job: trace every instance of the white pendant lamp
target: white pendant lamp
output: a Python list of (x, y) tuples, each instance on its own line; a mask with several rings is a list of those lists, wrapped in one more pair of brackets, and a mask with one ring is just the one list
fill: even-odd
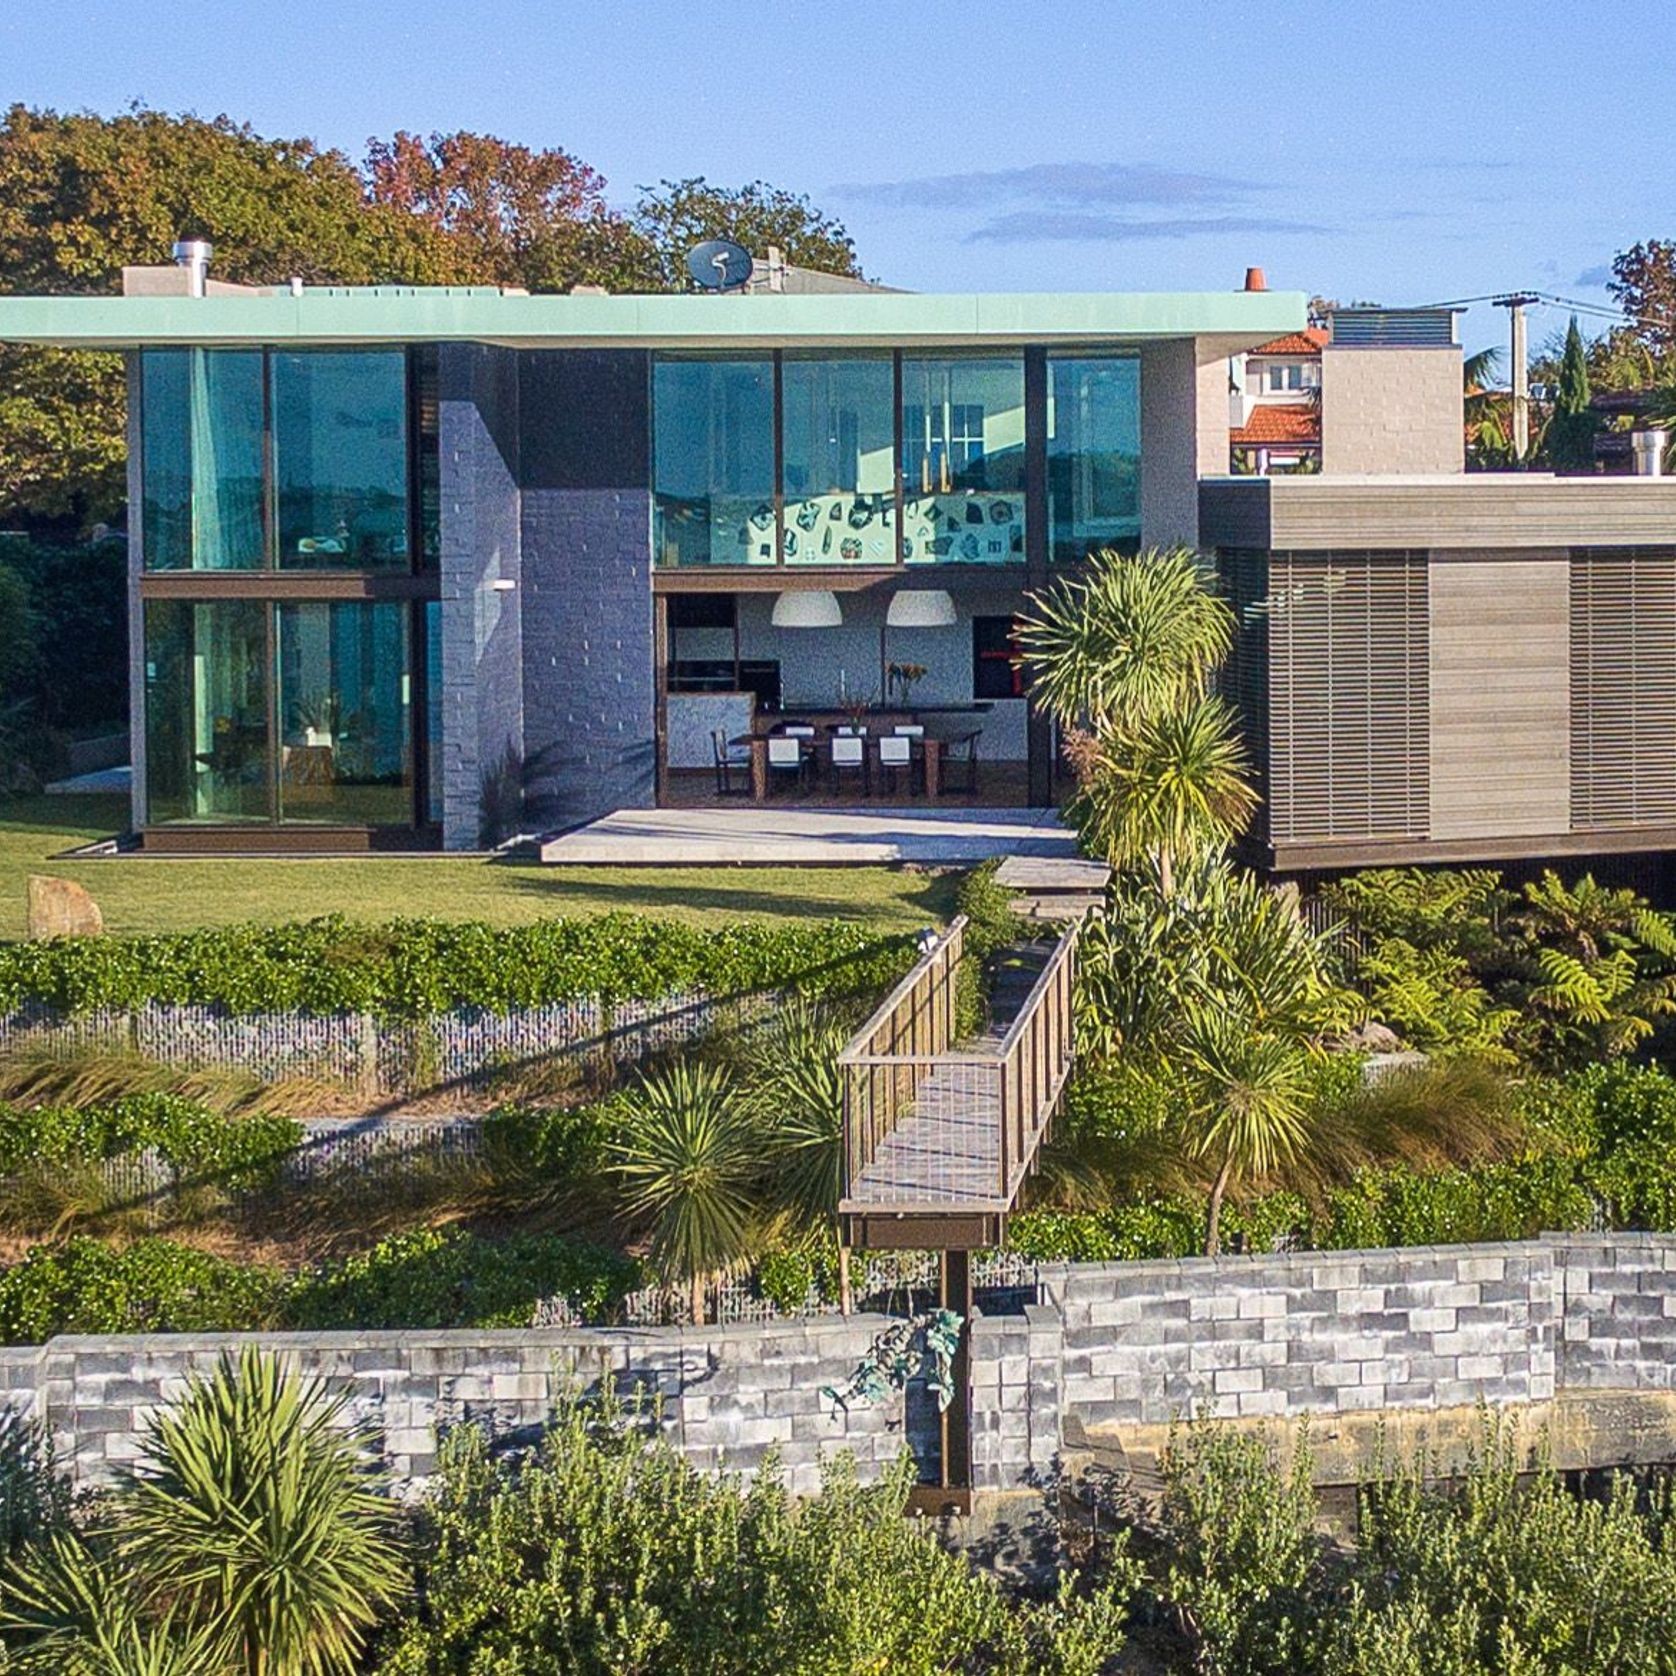
[(781, 591), (778, 595), (772, 610), (771, 623), (776, 628), (819, 629), (841, 626), (843, 620), (840, 604), (834, 591), (823, 589)]
[(944, 589), (900, 590), (891, 597), (885, 620), (888, 626), (906, 628), (930, 628), (954, 626), (958, 620), (952, 595)]

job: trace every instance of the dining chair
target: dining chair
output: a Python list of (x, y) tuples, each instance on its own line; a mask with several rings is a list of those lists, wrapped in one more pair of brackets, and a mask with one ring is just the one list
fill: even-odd
[[(716, 729), (711, 732), (717, 796), (744, 795), (750, 792), (750, 752), (748, 747), (729, 745), (725, 730)], [(744, 770), (742, 782), (736, 785), (734, 781), (734, 769)]]
[(942, 751), (939, 789), (941, 794), (959, 794), (975, 796), (978, 790), (978, 750), (981, 734), (975, 733), (966, 738), (954, 740), (945, 744)]
[(769, 737), (766, 748), (771, 790), (775, 780), (790, 780), (800, 789), (806, 781), (806, 759), (803, 740), (798, 737), (782, 736)]
[(895, 794), (898, 769), (907, 769), (910, 795), (913, 788), (913, 742), (910, 738), (897, 735), (881, 736), (876, 743), (882, 779), (888, 784), (889, 792)]
[(892, 731), (895, 736), (913, 738), (923, 738), (925, 734), (925, 728), (923, 724), (898, 724), (893, 727)]
[(836, 795), (841, 791), (844, 773), (848, 771), (859, 775), (864, 796), (870, 794), (871, 779), (865, 739), (841, 729), (831, 742), (830, 751), (832, 791)]
[(816, 729), (812, 724), (794, 723), (789, 723), (784, 725), (780, 731), (783, 737), (798, 739), (813, 739), (816, 735)]
[(834, 727), (833, 732), (836, 737), (867, 737), (868, 729), (866, 725), (839, 724)]

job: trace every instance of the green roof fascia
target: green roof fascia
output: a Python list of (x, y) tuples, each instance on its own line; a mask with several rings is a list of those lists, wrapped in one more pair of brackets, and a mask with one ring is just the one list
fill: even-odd
[(1214, 338), (1234, 350), (1304, 327), (1308, 301), (1302, 292), (748, 295), (524, 295), (464, 289), (317, 290), (289, 293), (192, 297), (0, 297), (0, 342), (88, 349), (125, 349), (152, 345), (353, 344), (469, 341), (527, 347), (647, 347), (713, 349), (810, 345), (893, 346)]

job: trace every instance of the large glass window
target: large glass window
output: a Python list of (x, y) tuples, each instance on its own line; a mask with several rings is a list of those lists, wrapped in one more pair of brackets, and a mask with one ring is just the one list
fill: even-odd
[(895, 444), (894, 368), (890, 356), (842, 359), (788, 357), (782, 363), (783, 551), (790, 563), (893, 565), (896, 561)]
[(320, 351), (274, 352), (272, 366), (279, 563), (282, 568), (405, 568), (409, 562), (408, 447), (406, 359), (405, 351)]
[(263, 358), (260, 350), (191, 350), (144, 351), (141, 366), (143, 546), (147, 566), (154, 569), (245, 569), (262, 567), (265, 547), (263, 508)]
[(407, 608), (398, 603), (310, 602), (277, 606), (280, 746), (279, 819), (359, 826), (404, 825), (412, 821), (412, 776)]
[(1048, 488), (1051, 559), (1062, 562), (1077, 561), (1102, 548), (1134, 552), (1140, 540), (1140, 420), (1139, 361), (1132, 357), (1054, 358), (1049, 359)]
[(653, 370), (654, 550), (658, 565), (767, 564), (775, 562), (776, 527), (773, 361), (767, 357), (740, 360), (658, 359)]
[(902, 357), (903, 556), (906, 562), (1022, 563), (1025, 553), (1024, 460), (1025, 432), (1023, 360), (1020, 356), (925, 358)]
[(151, 822), (242, 822), (270, 820), (272, 790), (268, 703), (267, 605), (253, 601), (152, 601), (145, 608), (146, 744), (147, 819)]

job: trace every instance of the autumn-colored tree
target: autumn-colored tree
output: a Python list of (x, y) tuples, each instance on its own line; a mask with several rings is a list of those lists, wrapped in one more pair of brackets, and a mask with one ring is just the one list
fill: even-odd
[[(347, 157), (304, 140), (268, 140), (223, 116), (210, 120), (137, 109), (111, 119), (15, 106), (0, 123), (0, 275), (8, 292), (105, 295), (119, 290), (123, 265), (168, 262), (173, 240), (189, 232), (213, 240), (219, 278), (272, 284), (294, 274), (316, 281), (437, 283), (460, 279), (454, 246), (419, 219), (366, 201), (358, 173)], [(121, 362), (116, 356), (11, 347), (0, 352), (0, 521), (88, 523), (117, 513), (125, 495), (124, 393)]]
[(612, 289), (660, 289), (658, 260), (645, 238), (604, 200), (605, 178), (561, 148), (537, 150), (468, 131), (422, 137), (400, 130), (390, 141), (370, 140), (365, 171), (371, 200), (421, 222), (451, 242), (463, 273), (473, 282), (519, 286), (534, 291), (562, 291), (582, 282)]
[(1631, 321), (1631, 329), (1660, 361), (1676, 350), (1676, 241), (1649, 239), (1615, 255), (1612, 264), (1613, 278), (1606, 287)]

